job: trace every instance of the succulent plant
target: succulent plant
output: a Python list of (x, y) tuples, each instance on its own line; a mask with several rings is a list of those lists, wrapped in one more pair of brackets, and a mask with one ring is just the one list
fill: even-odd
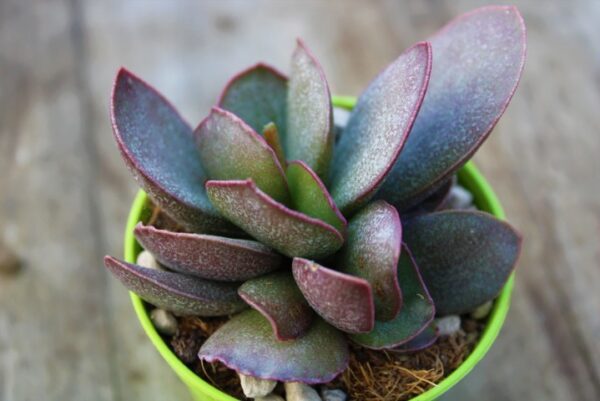
[(227, 84), (215, 107), (194, 130), (157, 91), (123, 68), (119, 71), (113, 88), (111, 113), (114, 135), (124, 161), (152, 201), (185, 230), (178, 232), (140, 224), (134, 229), (137, 240), (166, 270), (149, 269), (106, 256), (104, 265), (132, 291), (151, 304), (179, 315), (232, 315), (201, 347), (198, 357), (208, 362), (219, 361), (242, 374), (260, 378), (309, 383), (328, 382), (348, 366), (348, 340), (372, 349), (414, 350), (430, 345), (436, 338), (433, 316), (466, 313), (496, 297), (515, 266), (521, 246), (521, 236), (506, 223), (480, 211), (439, 210), (452, 185), (453, 174), (464, 165), (489, 134), (507, 106), (521, 76), (525, 53), (524, 22), (515, 7), (483, 7), (457, 18), (429, 40), (410, 47), (378, 75), (360, 96), (345, 127), (339, 132), (334, 125), (330, 91), (321, 66), (302, 41), (297, 41), (289, 78), (266, 64), (258, 64), (238, 74)]

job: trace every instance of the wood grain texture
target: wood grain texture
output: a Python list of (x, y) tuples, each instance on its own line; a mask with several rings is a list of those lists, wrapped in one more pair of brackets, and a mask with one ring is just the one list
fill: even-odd
[[(261, 59), (286, 71), (296, 36), (302, 37), (321, 61), (334, 93), (356, 95), (382, 67), (413, 43), (426, 37), (456, 14), (481, 5), (479, 0), (443, 1), (290, 1), (120, 1), (0, 0), (0, 239), (23, 259), (25, 267), (18, 276), (0, 276), (0, 399), (8, 401), (37, 400), (188, 400), (187, 392), (143, 335), (123, 288), (105, 273), (100, 258), (106, 253), (120, 256), (124, 220), (136, 189), (113, 143), (107, 111), (111, 82), (119, 66), (124, 65), (161, 90), (194, 126), (205, 116), (229, 76)], [(499, 194), (510, 220), (523, 232), (525, 239), (511, 311), (500, 337), (484, 361), (443, 400), (539, 400), (574, 401), (600, 399), (600, 156), (600, 3), (594, 0), (536, 2), (516, 1), (528, 25), (528, 58), (522, 83), (509, 109), (475, 159)]]

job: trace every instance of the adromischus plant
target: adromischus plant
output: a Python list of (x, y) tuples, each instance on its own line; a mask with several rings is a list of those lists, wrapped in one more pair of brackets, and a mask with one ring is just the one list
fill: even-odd
[(525, 32), (523, 20), (515, 7), (484, 7), (457, 18), (429, 40), (410, 47), (374, 79), (360, 97), (343, 131), (336, 139), (329, 88), (320, 65), (300, 40), (293, 55), (289, 78), (263, 63), (245, 70), (229, 81), (216, 105), (194, 131), (159, 93), (123, 68), (118, 74), (113, 91), (111, 114), (115, 139), (125, 162), (149, 197), (187, 232), (174, 232), (140, 224), (134, 230), (139, 243), (169, 270), (148, 269), (107, 256), (104, 264), (125, 286), (150, 303), (180, 315), (218, 316), (233, 315), (199, 350), (199, 359), (221, 362), (240, 373), (262, 378), (309, 383), (329, 382), (348, 364), (348, 339), (367, 348), (411, 350), (426, 347), (436, 340), (433, 316), (465, 313), (496, 297), (515, 266), (522, 242), (518, 233), (506, 223), (479, 211), (437, 211), (450, 188), (452, 177), (484, 141), (507, 106), (518, 84), (525, 58)]

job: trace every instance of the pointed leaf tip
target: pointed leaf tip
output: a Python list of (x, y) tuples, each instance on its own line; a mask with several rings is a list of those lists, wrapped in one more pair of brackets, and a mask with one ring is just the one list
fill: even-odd
[(332, 154), (334, 137), (332, 108), (330, 91), (322, 68), (316, 59), (302, 41), (298, 39), (296, 48), (293, 54), (290, 78), (288, 86), (287, 103), (288, 110), (287, 117), (287, 133), (284, 146), (289, 159), (303, 161), (323, 179), (327, 178), (327, 174)]
[(314, 313), (298, 288), (290, 272), (279, 272), (248, 280), (239, 288), (238, 293), (249, 305), (265, 316), (273, 328), (274, 333), (279, 341), (292, 340), (301, 336), (309, 329), (314, 317)]
[(149, 85), (122, 67), (119, 71), (114, 84), (110, 109), (114, 136), (123, 159), (138, 183), (161, 208), (176, 221), (192, 231), (212, 232), (225, 232), (233, 228), (219, 217), (207, 198), (203, 186), (205, 178), (201, 163), (194, 146), (191, 128), (161, 94)]
[(239, 312), (248, 306), (238, 297), (236, 284), (210, 282), (194, 277), (172, 272), (145, 268), (137, 265), (124, 262), (107, 255), (104, 259), (105, 267), (128, 289), (136, 294), (146, 301), (160, 308), (182, 315), (217, 316), (226, 315)]
[(292, 268), (293, 274), (297, 284), (306, 299), (316, 312), (328, 322), (340, 330), (351, 333), (364, 333), (373, 330), (375, 314), (371, 286), (366, 280), (330, 269), (308, 260), (300, 258), (294, 258)]
[(278, 202), (289, 203), (289, 193), (284, 172), (273, 150), (260, 135), (238, 117), (227, 111), (214, 106), (207, 118), (198, 127), (194, 133), (201, 161), (209, 180), (231, 180), (252, 178), (259, 188)]
[(478, 9), (460, 16), (443, 28), (431, 38), (433, 60), (430, 84), (412, 132), (400, 156), (378, 196), (403, 210), (414, 205), (428, 195), (430, 188), (437, 187), (467, 161), (485, 140), (507, 107), (516, 89), (523, 70), (526, 49), (525, 28), (522, 18), (516, 7), (492, 6)]
[(365, 279), (369, 282), (373, 291), (377, 321), (387, 321), (395, 318), (399, 311), (402, 303), (402, 296), (398, 280), (397, 269), (402, 239), (402, 231), (399, 214), (394, 207), (383, 201), (377, 201), (370, 204), (357, 213), (349, 222), (347, 241), (336, 257), (336, 265), (340, 271), (349, 274)]
[(235, 114), (248, 124), (257, 132), (261, 132), (264, 126), (273, 121), (279, 129), (282, 137), (286, 136), (286, 119), (287, 77), (276, 69), (264, 63), (259, 63), (235, 75), (226, 86), (218, 102), (218, 106)]
[(290, 209), (275, 201), (257, 188), (251, 179), (242, 181), (208, 181), (206, 185), (208, 196), (215, 207), (226, 218), (261, 242), (290, 257), (299, 256), (315, 258), (325, 257), (337, 251), (342, 245), (344, 240), (342, 235), (333, 227), (322, 221)]
[(348, 215), (363, 205), (372, 197), (383, 182), (395, 162), (408, 136), (420, 107), (427, 88), (431, 69), (431, 48), (429, 43), (419, 43), (406, 51), (374, 79), (359, 98), (348, 123), (335, 149), (330, 188), (333, 197), (344, 214)]
[(276, 270), (282, 266), (283, 258), (259, 242), (199, 234), (172, 232), (138, 224), (134, 231), (136, 238), (143, 247), (154, 255), (159, 262), (173, 270), (207, 279), (221, 281), (243, 281)]
[(331, 381), (348, 366), (349, 354), (347, 342), (343, 335), (320, 319), (316, 319), (306, 334), (298, 339), (290, 341), (278, 341), (274, 335), (267, 319), (254, 309), (236, 315), (215, 332), (202, 346), (198, 355), (200, 359), (209, 362), (219, 361), (237, 372), (259, 378), (289, 382), (301, 382), (309, 384), (326, 383)]
[(512, 227), (488, 214), (482, 212), (464, 211), (443, 211), (411, 218), (404, 226), (404, 237), (416, 260), (428, 288), (435, 303), (438, 315), (467, 313), (480, 305), (495, 298), (509, 277), (515, 266), (521, 249), (521, 237)]

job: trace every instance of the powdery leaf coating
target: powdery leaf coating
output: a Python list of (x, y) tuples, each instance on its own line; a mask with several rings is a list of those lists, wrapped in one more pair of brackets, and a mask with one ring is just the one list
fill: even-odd
[(290, 340), (298, 338), (308, 330), (314, 318), (314, 313), (298, 288), (290, 272), (279, 272), (248, 280), (238, 289), (238, 293), (245, 302), (265, 316), (269, 321), (278, 340)]
[(334, 136), (333, 127), (333, 116), (330, 91), (323, 70), (318, 62), (302, 41), (298, 39), (297, 46), (292, 57), (291, 72), (288, 85), (287, 104), (287, 133), (284, 144), (285, 152), (289, 159), (303, 161), (323, 179), (326, 179), (330, 161), (332, 156)]
[(370, 333), (351, 335), (350, 338), (355, 342), (365, 347), (373, 349), (382, 349), (395, 348), (412, 340), (429, 326), (435, 315), (435, 308), (432, 300), (419, 273), (419, 269), (407, 248), (404, 245), (398, 266), (398, 276), (403, 296), (403, 306), (396, 318), (387, 322), (376, 321), (374, 329)]
[(330, 189), (333, 197), (344, 214), (348, 215), (366, 203), (381, 185), (397, 158), (411, 129), (427, 88), (431, 66), (431, 49), (429, 43), (419, 43), (403, 53), (377, 77), (360, 96), (335, 150)]
[(243, 281), (275, 270), (281, 267), (283, 263), (282, 256), (272, 251), (266, 246), (258, 242), (248, 240), (234, 239), (208, 235), (173, 232), (139, 224), (135, 228), (134, 233), (138, 241), (146, 250), (150, 251), (159, 262), (173, 270), (207, 279), (221, 281)]
[(439, 332), (434, 325), (430, 325), (413, 339), (400, 346), (393, 349), (394, 352), (409, 353), (419, 351), (428, 348), (434, 344), (438, 340), (439, 336)]
[(277, 340), (267, 319), (254, 309), (236, 315), (210, 336), (202, 346), (198, 355), (200, 359), (209, 362), (219, 361), (237, 372), (264, 379), (312, 384), (329, 382), (348, 367), (349, 354), (347, 341), (341, 333), (318, 318), (305, 335), (295, 340), (285, 342)]
[(226, 110), (214, 107), (207, 118), (202, 122), (194, 132), (200, 158), (209, 180), (231, 180), (252, 178), (260, 189), (278, 202), (289, 203), (289, 193), (284, 172), (274, 151), (261, 136), (242, 120)]
[(206, 179), (199, 157), (196, 151), (191, 129), (172, 106), (156, 90), (128, 71), (122, 68), (118, 73), (114, 84), (110, 110), (114, 136), (123, 159), (138, 183), (161, 208), (176, 221), (191, 231), (204, 232), (228, 232), (232, 227), (219, 217), (206, 196), (203, 186)]
[(505, 110), (517, 87), (524, 65), (526, 47), (525, 28), (522, 17), (514, 6), (491, 6), (478, 9), (458, 17), (431, 38), (433, 61), (431, 80), (423, 105), (404, 149), (382, 189), (379, 196), (402, 210), (413, 205), (427, 196), (430, 187), (437, 187), (467, 161), (487, 137)]
[(261, 242), (290, 257), (297, 256), (315, 258), (321, 258), (332, 254), (342, 246), (344, 240), (341, 234), (333, 227), (319, 220), (290, 209), (275, 201), (257, 188), (251, 179), (241, 181), (207, 181), (206, 187), (209, 198), (217, 210), (226, 218)]
[(376, 201), (365, 207), (350, 220), (346, 242), (336, 257), (336, 265), (341, 272), (362, 278), (369, 282), (373, 290), (376, 320), (387, 321), (395, 318), (399, 311), (402, 303), (402, 296), (397, 275), (397, 269), (401, 246), (402, 236), (402, 229), (398, 213), (394, 207), (383, 201)]
[(274, 122), (280, 130), (280, 134), (285, 138), (286, 117), (287, 77), (269, 65), (260, 63), (241, 72), (232, 78), (225, 88), (218, 102), (218, 106), (235, 114), (249, 125), (257, 132), (262, 132), (263, 127), (270, 122)]
[(342, 235), (346, 230), (347, 222), (344, 216), (340, 212), (324, 184), (318, 176), (308, 165), (301, 161), (291, 161), (286, 171), (291, 198), (291, 204), (294, 209), (309, 216), (319, 219), (329, 224), (338, 230)]
[(330, 269), (308, 260), (300, 258), (294, 258), (292, 268), (294, 278), (305, 298), (315, 311), (329, 323), (340, 330), (350, 333), (365, 333), (373, 330), (375, 313), (371, 286), (366, 280)]
[(521, 237), (512, 227), (488, 214), (474, 211), (444, 211), (415, 217), (404, 224), (404, 239), (414, 256), (435, 304), (439, 315), (467, 313), (480, 305), (495, 298), (507, 280), (514, 268), (521, 249)]
[(443, 208), (448, 200), (451, 191), (456, 182), (456, 178), (450, 178), (445, 182), (429, 196), (414, 206), (402, 212), (403, 219), (407, 219), (417, 215), (434, 212)]
[(230, 283), (217, 283), (173, 272), (150, 269), (124, 262), (107, 255), (104, 259), (105, 267), (127, 288), (151, 304), (179, 315), (218, 316), (236, 313), (248, 307), (237, 294), (237, 285)]

